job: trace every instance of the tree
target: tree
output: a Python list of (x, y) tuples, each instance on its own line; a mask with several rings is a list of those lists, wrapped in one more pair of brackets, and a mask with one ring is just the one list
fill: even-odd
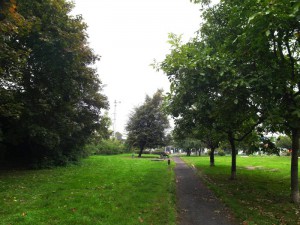
[[(240, 28), (240, 33), (237, 37), (227, 36), (225, 41), (227, 47), (236, 50), (232, 57), (238, 57), (241, 59), (239, 63), (234, 63), (234, 66), (239, 69), (251, 66), (253, 69), (246, 74), (243, 78), (249, 85), (253, 92), (257, 97), (254, 101), (262, 103), (261, 106), (264, 110), (273, 131), (279, 131), (291, 134), (292, 138), (293, 148), (291, 162), (291, 194), (293, 202), (299, 202), (298, 161), (300, 121), (299, 106), (299, 36), (297, 35), (299, 31), (299, 3), (292, 1), (287, 0), (278, 2), (268, 2), (262, 1), (258, 4), (251, 1), (247, 1), (242, 4), (236, 1), (230, 2), (224, 2), (223, 7), (228, 9), (229, 12), (238, 12), (243, 12), (235, 26)], [(236, 21), (231, 13), (229, 17), (229, 22)]]
[[(244, 85), (237, 84), (235, 79), (241, 75), (238, 72), (230, 67), (230, 58), (224, 57), (222, 52), (216, 52), (214, 46), (217, 42), (198, 37), (186, 44), (182, 45), (178, 36), (170, 35), (171, 41), (172, 51), (159, 66), (167, 75), (171, 83), (171, 92), (168, 99), (171, 102), (168, 104), (169, 110), (174, 117), (180, 119), (190, 120), (190, 124), (196, 123), (198, 128), (208, 130), (215, 134), (220, 133), (226, 134), (228, 140), (231, 146), (232, 154), (231, 179), (236, 179), (236, 141), (241, 141), (251, 133), (257, 125), (261, 123), (263, 119), (261, 115), (259, 105), (254, 102), (251, 96), (251, 90)], [(193, 115), (190, 114), (193, 110)]]
[(99, 128), (95, 130), (91, 136), (88, 144), (99, 144), (102, 140), (106, 140), (109, 139), (113, 132), (109, 128), (111, 127), (112, 123), (111, 119), (108, 115), (108, 112), (105, 112), (102, 116), (101, 114), (100, 120), (101, 122)]
[(127, 138), (127, 142), (132, 146), (136, 146), (140, 148), (139, 154), (140, 158), (143, 152), (146, 147), (150, 148), (154, 148), (160, 146), (164, 146), (166, 143), (166, 129), (169, 128), (169, 122), (167, 116), (163, 111), (163, 99), (162, 90), (158, 90), (152, 97), (147, 96), (143, 105), (136, 107), (130, 116), (127, 124), (126, 129), (128, 133)]
[[(13, 92), (12, 97), (0, 106), (5, 109), (5, 105), (16, 104), (20, 107), (14, 107), (17, 115), (13, 119), (2, 112), (0, 116), (1, 141), (5, 148), (5, 160), (19, 158), (32, 165), (39, 166), (43, 164), (64, 164), (69, 161), (77, 160), (80, 156), (84, 145), (92, 133), (101, 127), (101, 110), (108, 107), (106, 97), (100, 93), (101, 89), (101, 83), (97, 76), (96, 71), (91, 66), (99, 59), (87, 45), (86, 25), (82, 20), (81, 16), (74, 17), (69, 15), (73, 5), (63, 0), (46, 1), (32, 0), (28, 1), (19, 0), (17, 10), (22, 17), (22, 22), (31, 28), (20, 33), (10, 34), (4, 38), (15, 52), (26, 52), (26, 56), (21, 58), (22, 64), (10, 64), (2, 60), (5, 69), (1, 74), (1, 91), (8, 94)], [(21, 29), (23, 24), (17, 24)]]
[[(212, 118), (206, 117), (204, 122), (202, 119), (204, 118), (199, 115), (203, 115), (204, 111), (198, 112), (194, 106), (193, 108), (188, 111), (184, 111), (184, 117), (176, 118), (175, 119), (174, 138), (180, 142), (187, 143), (192, 143), (192, 144), (196, 143), (198, 147), (205, 146), (210, 149), (210, 167), (215, 165), (214, 155), (215, 149), (219, 147), (220, 142), (226, 138), (222, 133), (215, 130), (214, 127), (214, 123)], [(187, 144), (183, 145), (184, 146)]]
[(192, 135), (191, 131), (192, 127), (187, 126), (187, 125), (183, 119), (181, 120), (177, 119), (176, 121), (175, 119), (175, 126), (173, 132), (172, 130), (172, 135), (174, 139), (175, 143), (174, 143), (177, 148), (181, 148), (187, 152), (187, 156), (190, 156), (193, 149), (194, 149), (196, 153), (196, 155), (198, 150), (201, 151), (200, 148), (204, 146), (203, 142), (199, 139)]
[[(300, 131), (300, 101), (299, 97), (300, 93), (300, 78), (299, 73), (300, 69), (299, 46), (300, 41), (299, 32), (300, 23), (299, 19), (300, 13), (299, 6), (299, 2), (288, 0), (277, 2), (269, 4), (263, 2), (257, 7), (248, 20), (249, 24), (245, 30), (243, 35), (249, 35), (251, 39), (259, 44), (252, 47), (252, 57), (259, 57), (258, 60), (262, 60), (266, 62), (270, 62), (271, 68), (270, 73), (260, 77), (253, 77), (259, 82), (268, 82), (265, 88), (268, 89), (272, 96), (265, 99), (273, 103), (273, 108), (269, 109), (271, 123), (274, 129), (290, 134), (292, 138), (291, 176), (291, 193), (292, 201), (298, 203), (299, 200), (298, 159)], [(262, 46), (267, 46), (267, 50)]]
[(280, 148), (289, 149), (289, 150), (292, 149), (292, 141), (290, 137), (285, 135), (281, 135), (277, 138), (276, 142), (276, 146)]
[(12, 0), (1, 0), (0, 3), (0, 157), (4, 155), (4, 151), (9, 143), (4, 141), (5, 137), (3, 133), (3, 122), (7, 122), (10, 123), (14, 121), (17, 122), (23, 108), (22, 102), (18, 101), (16, 98), (17, 93), (21, 91), (20, 82), (21, 73), (20, 68), (25, 66), (26, 60), (29, 54), (29, 49), (25, 49), (12, 40), (17, 36), (23, 35), (29, 31), (30, 27), (22, 15), (19, 14), (16, 9), (16, 1)]
[[(251, 95), (253, 103), (257, 104), (270, 126), (270, 131), (278, 131), (291, 134), (292, 138), (293, 147), (291, 162), (291, 194), (293, 202), (299, 202), (298, 161), (300, 122), (299, 103), (299, 92), (300, 88), (299, 84), (299, 28), (300, 24), (299, 17), (300, 13), (299, 6), (299, 2), (290, 0), (276, 1), (261, 1), (255, 2), (250, 0), (242, 1), (235, 0), (231, 1), (225, 0), (214, 6), (208, 8), (204, 15), (205, 20), (204, 25), (201, 30), (206, 40), (217, 52), (221, 52), (227, 59), (228, 65), (237, 72), (238, 76), (227, 85), (228, 88), (234, 86), (244, 86), (251, 91)], [(199, 1), (205, 4), (208, 1)]]
[(120, 132), (116, 132), (115, 135), (116, 139), (120, 141), (122, 141), (122, 134)]

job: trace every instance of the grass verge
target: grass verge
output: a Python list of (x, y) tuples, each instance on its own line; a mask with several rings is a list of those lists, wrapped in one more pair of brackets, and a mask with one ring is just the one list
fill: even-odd
[(232, 209), (236, 217), (245, 225), (271, 225), (275, 224), (282, 225), (288, 224), (292, 225), (296, 225), (300, 224), (300, 206), (290, 203), (290, 157), (237, 157), (237, 180), (233, 181), (229, 180), (230, 173), (231, 157), (216, 157), (215, 161), (216, 167), (209, 167), (209, 157), (182, 157), (189, 164), (195, 166), (206, 183), (227, 206)]
[(152, 161), (148, 158), (146, 159), (132, 158), (128, 155), (116, 156), (94, 156), (84, 160), (80, 166), (42, 170), (8, 171), (0, 171), (0, 224), (6, 225), (11, 224), (16, 225), (37, 224), (41, 225), (48, 224), (63, 224), (108, 225), (161, 224), (175, 225), (175, 192), (173, 164), (169, 167), (165, 161)]

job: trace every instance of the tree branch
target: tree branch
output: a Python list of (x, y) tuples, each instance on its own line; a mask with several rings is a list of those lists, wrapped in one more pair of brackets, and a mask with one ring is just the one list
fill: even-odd
[(287, 48), (289, 58), (292, 71), (292, 79), (294, 82), (295, 78), (295, 61), (293, 56), (292, 55), (290, 48), (289, 39), (289, 35), (287, 31), (284, 41), (285, 41), (285, 44)]
[(249, 135), (255, 128), (257, 126), (263, 122), (264, 118), (262, 117), (260, 118), (259, 119), (257, 123), (256, 123), (252, 126), (251, 127), (243, 136), (239, 138), (234, 138), (234, 137), (232, 138), (236, 141), (241, 141)]

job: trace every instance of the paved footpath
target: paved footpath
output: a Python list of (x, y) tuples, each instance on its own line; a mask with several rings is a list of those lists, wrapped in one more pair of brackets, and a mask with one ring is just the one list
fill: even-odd
[(178, 221), (178, 225), (233, 225), (235, 224), (230, 216), (230, 215), (221, 202), (216, 199), (210, 190), (206, 187), (204, 185), (200, 178), (196, 174), (195, 169), (189, 167), (178, 157), (173, 157), (176, 164), (175, 171), (177, 187), (177, 209), (179, 216)]

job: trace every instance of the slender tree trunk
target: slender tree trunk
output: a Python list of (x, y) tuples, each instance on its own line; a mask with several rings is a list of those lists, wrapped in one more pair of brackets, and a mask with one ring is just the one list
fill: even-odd
[(292, 129), (292, 147), (291, 166), (291, 198), (292, 202), (297, 203), (299, 203), (299, 190), (298, 171), (298, 159), (299, 143), (300, 133), (300, 129)]
[(210, 166), (213, 167), (215, 166), (214, 154), (215, 148), (211, 148), (210, 155)]
[(143, 153), (144, 145), (140, 145), (140, 149), (138, 157), (141, 157), (142, 153)]
[(232, 133), (229, 133), (228, 135), (228, 139), (230, 143), (232, 152), (231, 154), (232, 158), (231, 167), (231, 174), (230, 178), (231, 180), (235, 180), (236, 178), (236, 152), (235, 141)]
[(187, 150), (187, 156), (191, 156), (191, 151), (188, 147)]

